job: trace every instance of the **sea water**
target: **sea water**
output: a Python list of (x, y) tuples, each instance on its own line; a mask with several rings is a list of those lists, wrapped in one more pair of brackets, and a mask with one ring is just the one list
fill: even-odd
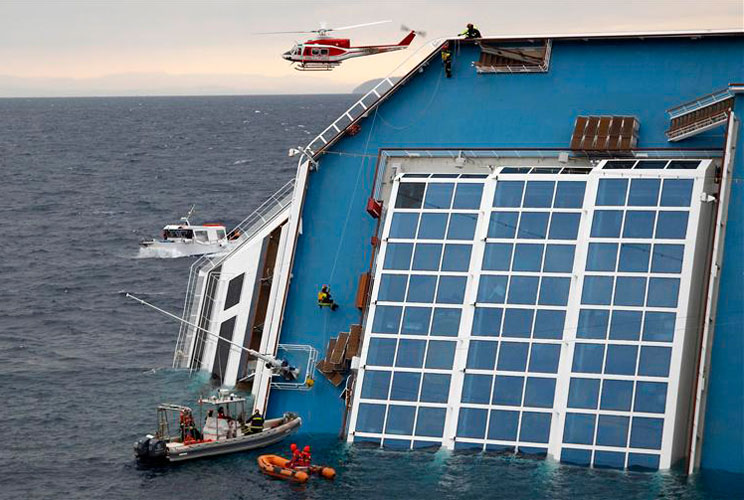
[[(679, 472), (641, 473), (571, 467), (544, 460), (439, 451), (399, 452), (345, 444), (334, 435), (296, 435), (294, 442), (312, 445), (314, 461), (336, 467), (338, 475), (334, 482), (317, 479), (301, 487), (260, 475), (256, 463), (257, 451), (159, 468), (139, 467), (133, 459), (132, 443), (155, 428), (155, 406), (160, 402), (189, 403), (212, 390), (205, 377), (169, 369), (179, 325), (123, 297), (127, 291), (177, 313), (182, 309), (191, 258), (139, 258), (138, 241), (157, 235), (164, 224), (178, 219), (194, 204), (198, 205), (193, 220), (236, 224), (295, 174), (296, 161), (287, 157), (289, 147), (303, 146), (353, 102), (354, 96), (334, 96), (48, 99), (0, 99), (0, 416), (0, 498), (264, 498), (502, 498), (519, 499), (734, 498), (744, 496), (743, 476), (709, 472), (687, 478)], [(261, 452), (287, 454), (289, 440)]]

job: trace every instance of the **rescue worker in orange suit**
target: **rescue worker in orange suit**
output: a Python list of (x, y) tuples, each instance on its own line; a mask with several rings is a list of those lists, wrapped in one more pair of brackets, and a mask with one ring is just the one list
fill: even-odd
[(441, 56), (445, 72), (447, 78), (451, 78), (452, 72), (452, 53), (449, 46), (449, 43), (445, 43), (442, 48)]
[(465, 30), (457, 36), (463, 36), (467, 39), (477, 39), (482, 37), (481, 33), (472, 23), (468, 23)]
[(299, 466), (301, 461), (301, 452), (295, 443), (293, 443), (289, 446), (292, 454), (292, 457), (288, 464), (288, 468), (293, 468)]
[(311, 450), (309, 445), (306, 445), (303, 449), (301, 453), (301, 464), (306, 467), (309, 467), (311, 464), (311, 454), (310, 452)]
[(323, 285), (321, 289), (318, 293), (318, 304), (319, 308), (325, 307), (329, 307), (333, 312), (339, 307), (333, 300), (330, 293), (330, 289), (328, 285)]

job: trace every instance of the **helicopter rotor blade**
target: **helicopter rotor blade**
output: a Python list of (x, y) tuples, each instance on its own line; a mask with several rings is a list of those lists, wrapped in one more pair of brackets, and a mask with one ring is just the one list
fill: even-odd
[(308, 34), (315, 33), (319, 30), (309, 30), (307, 31), (287, 31), (265, 32), (256, 32), (250, 33), (253, 35), (263, 35), (286, 34)]
[(326, 28), (325, 31), (336, 31), (352, 29), (381, 24), (388, 23), (392, 22), (392, 20), (384, 20), (375, 22), (359, 24), (355, 25), (345, 26), (337, 28)]
[(422, 37), (426, 37), (426, 32), (424, 31), (415, 30), (405, 25), (401, 25), (401, 31), (408, 32), (414, 31), (416, 34)]

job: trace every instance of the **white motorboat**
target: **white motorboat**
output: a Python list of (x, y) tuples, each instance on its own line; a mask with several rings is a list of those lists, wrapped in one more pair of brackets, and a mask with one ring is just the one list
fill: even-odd
[(215, 253), (226, 250), (232, 241), (238, 237), (237, 233), (228, 236), (224, 224), (208, 223), (200, 225), (192, 225), (189, 220), (195, 208), (193, 205), (187, 215), (181, 218), (179, 223), (166, 225), (162, 230), (161, 239), (148, 239), (140, 242), (141, 248), (155, 253), (162, 253), (171, 256), (191, 256)]

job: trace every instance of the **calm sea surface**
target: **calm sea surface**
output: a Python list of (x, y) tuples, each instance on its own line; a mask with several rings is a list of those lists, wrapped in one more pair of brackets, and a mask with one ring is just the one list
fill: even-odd
[[(688, 479), (678, 473), (643, 474), (563, 466), (551, 462), (444, 452), (395, 452), (343, 445), (334, 436), (298, 435), (296, 442), (313, 445), (315, 460), (337, 467), (338, 477), (334, 483), (317, 480), (300, 487), (264, 477), (257, 470), (254, 452), (162, 468), (139, 468), (133, 459), (132, 442), (155, 427), (154, 408), (160, 401), (189, 402), (210, 390), (205, 379), (169, 369), (178, 325), (122, 297), (121, 290), (138, 294), (173, 312), (181, 311), (191, 259), (138, 258), (138, 239), (157, 235), (162, 225), (183, 215), (192, 203), (198, 204), (195, 220), (236, 224), (295, 174), (295, 162), (285, 156), (288, 148), (305, 144), (350, 104), (353, 96), (49, 99), (0, 100), (0, 380), (2, 443), (0, 447), (0, 498), (340, 498), (497, 498), (524, 499), (744, 498), (744, 477), (709, 472)], [(284, 452), (288, 442), (267, 451)]]

